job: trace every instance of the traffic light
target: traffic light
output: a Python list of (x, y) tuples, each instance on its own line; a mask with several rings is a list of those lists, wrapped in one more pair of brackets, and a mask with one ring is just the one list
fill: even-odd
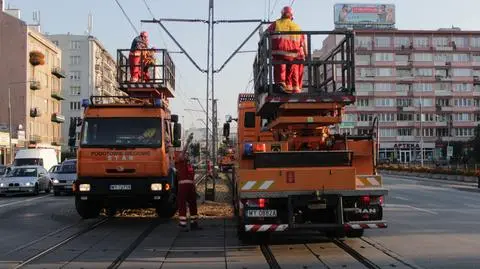
[(228, 123), (224, 123), (223, 130), (223, 136), (228, 140), (230, 132), (230, 124), (227, 122)]

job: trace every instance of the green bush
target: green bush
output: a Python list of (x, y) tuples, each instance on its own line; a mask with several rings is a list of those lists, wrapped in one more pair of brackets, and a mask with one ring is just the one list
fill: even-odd
[(400, 171), (413, 173), (417, 173), (440, 174), (452, 175), (467, 176), (480, 176), (480, 170), (474, 171), (473, 170), (467, 171), (457, 169), (437, 168), (424, 167), (418, 166), (404, 166), (396, 164), (384, 164), (379, 166), (378, 164), (377, 169), (381, 170)]

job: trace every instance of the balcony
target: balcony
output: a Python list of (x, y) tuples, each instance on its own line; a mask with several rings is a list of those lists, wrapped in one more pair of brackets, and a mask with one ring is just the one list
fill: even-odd
[(402, 142), (412, 142), (417, 141), (417, 140), (415, 136), (398, 136), (397, 139), (397, 141)]
[(42, 137), (39, 135), (30, 135), (29, 140), (30, 143), (33, 144), (41, 143), (42, 141)]
[(58, 78), (66, 78), (66, 75), (64, 70), (59, 67), (56, 67), (52, 68), (52, 69), (51, 73)]
[(51, 117), (51, 121), (54, 122), (59, 123), (63, 123), (65, 122), (65, 118), (64, 116), (57, 113), (53, 113)]
[(403, 111), (406, 112), (413, 112), (417, 111), (417, 107), (411, 106), (405, 106), (404, 108), (403, 106)]
[(39, 90), (41, 89), (41, 85), (40, 81), (36, 80), (32, 80), (30, 83), (30, 89), (33, 90)]
[(372, 123), (373, 122), (363, 121), (359, 121), (358, 123), (357, 121), (356, 127), (370, 127)]
[(36, 117), (40, 117), (42, 114), (39, 108), (37, 107), (33, 107), (35, 108), (31, 108), (30, 111), (30, 117), (34, 118)]
[(473, 76), (473, 84), (476, 85), (480, 85), (480, 77), (478, 76)]
[(453, 107), (451, 106), (442, 106), (441, 109), (441, 111), (446, 112), (451, 112), (453, 111)]
[(65, 99), (61, 94), (59, 90), (52, 90), (51, 95), (51, 97), (57, 100), (62, 101), (60, 100), (65, 100)]
[(61, 139), (57, 137), (56, 137), (52, 138), (52, 140), (51, 145), (56, 146), (62, 146), (62, 144), (63, 144)]

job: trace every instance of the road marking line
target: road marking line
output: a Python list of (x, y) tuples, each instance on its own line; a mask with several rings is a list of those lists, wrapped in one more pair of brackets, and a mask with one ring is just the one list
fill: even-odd
[(46, 198), (52, 196), (50, 195), (45, 195), (47, 196), (43, 196), (29, 199), (25, 200), (18, 201), (5, 204), (1, 204), (0, 207), (1, 208), (6, 207), (12, 205), (18, 204), (20, 203), (24, 203), (40, 199)]
[(399, 200), (410, 201), (410, 199), (398, 196), (394, 196), (392, 197)]
[(402, 204), (386, 204), (385, 208), (408, 208), (422, 212), (429, 213), (434, 215), (438, 215), (438, 213), (434, 211), (427, 209), (420, 208), (408, 205)]

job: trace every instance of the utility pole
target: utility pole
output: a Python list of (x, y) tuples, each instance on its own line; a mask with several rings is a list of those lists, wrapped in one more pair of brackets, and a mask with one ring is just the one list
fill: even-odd
[(421, 96), (420, 98), (420, 145), (421, 163), (421, 167), (425, 166), (424, 165), (424, 153), (423, 136), (423, 100)]
[(13, 134), (12, 127), (12, 121), (11, 102), (11, 89), (9, 86), (8, 91), (8, 105), (9, 131), (9, 139), (10, 163), (11, 165), (13, 162), (13, 155), (12, 138)]

